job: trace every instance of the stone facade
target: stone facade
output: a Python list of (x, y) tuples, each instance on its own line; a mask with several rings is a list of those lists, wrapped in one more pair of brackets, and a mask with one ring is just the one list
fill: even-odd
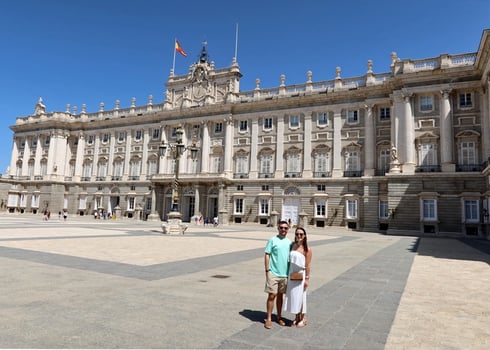
[[(368, 61), (366, 75), (342, 79), (339, 66), (334, 80), (314, 82), (312, 72), (307, 72), (305, 84), (287, 85), (283, 75), (279, 87), (262, 89), (258, 80), (253, 91), (240, 91), (241, 72), (235, 58), (229, 67), (217, 69), (209, 59), (204, 45), (199, 60), (191, 65), (187, 74), (179, 76), (170, 71), (164, 103), (154, 105), (152, 95), (142, 107), (133, 99), (129, 108), (121, 108), (118, 100), (113, 110), (106, 110), (103, 103), (95, 114), (68, 106), (65, 112), (47, 113), (41, 98), (36, 106), (34, 114), (18, 119), (12, 129), (15, 133), (9, 174), (0, 180), (9, 185), (7, 211), (33, 212), (49, 208), (85, 215), (99, 211), (137, 219), (167, 219), (175, 192), (183, 221), (194, 223), (217, 216), (222, 224), (258, 223), (273, 226), (279, 218), (290, 219), (294, 225), (338, 226), (397, 234), (414, 233), (488, 236), (490, 196), (490, 92), (490, 30), (484, 30), (478, 52), (417, 60), (400, 58), (394, 53), (387, 73), (374, 74), (372, 62)], [(182, 129), (183, 151), (177, 162), (174, 152), (161, 153), (162, 145), (175, 146), (178, 128)], [(198, 147), (198, 157), (191, 157), (190, 147)]]

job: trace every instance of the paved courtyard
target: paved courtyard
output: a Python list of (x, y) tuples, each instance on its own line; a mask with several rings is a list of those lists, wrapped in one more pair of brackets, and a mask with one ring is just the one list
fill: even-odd
[[(90, 217), (69, 217), (66, 223), (54, 217), (45, 223), (40, 215), (0, 214), (0, 348), (136, 348), (273, 349), (490, 349), (490, 241), (471, 239), (402, 237), (332, 228), (308, 228), (308, 239), (313, 251), (311, 278), (308, 299), (308, 325), (304, 328), (282, 327), (275, 323), (270, 331), (263, 327), (266, 296), (264, 292), (263, 250), (267, 239), (277, 233), (276, 229), (257, 225), (241, 225), (213, 227), (191, 226), (184, 235), (162, 235), (158, 222), (138, 222), (126, 220), (95, 220)], [(284, 314), (290, 321), (294, 316)]]

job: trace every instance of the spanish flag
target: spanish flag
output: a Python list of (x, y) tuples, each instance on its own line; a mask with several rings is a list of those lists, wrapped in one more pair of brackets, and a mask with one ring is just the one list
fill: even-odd
[(182, 47), (178, 41), (179, 40), (175, 40), (175, 51), (179, 53), (185, 57), (187, 57), (187, 53), (184, 51)]

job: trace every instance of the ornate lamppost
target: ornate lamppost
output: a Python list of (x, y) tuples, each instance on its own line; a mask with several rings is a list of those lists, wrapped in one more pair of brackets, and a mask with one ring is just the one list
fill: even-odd
[(192, 159), (196, 159), (199, 150), (193, 142), (191, 146), (186, 146), (183, 142), (182, 137), (184, 132), (180, 124), (175, 131), (176, 137), (176, 143), (166, 143), (163, 140), (159, 148), (159, 152), (160, 156), (164, 157), (168, 148), (174, 162), (174, 177), (172, 183), (172, 204), (170, 212), (168, 214), (168, 225), (161, 224), (165, 234), (170, 232), (178, 229), (179, 234), (186, 230), (182, 224), (182, 215), (179, 211), (179, 167), (180, 159), (184, 152), (190, 150)]

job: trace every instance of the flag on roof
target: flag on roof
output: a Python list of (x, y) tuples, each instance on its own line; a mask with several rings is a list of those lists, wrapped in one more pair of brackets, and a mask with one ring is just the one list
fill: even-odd
[(180, 44), (178, 40), (175, 40), (175, 51), (179, 53), (185, 57), (187, 57), (187, 54), (184, 50)]

